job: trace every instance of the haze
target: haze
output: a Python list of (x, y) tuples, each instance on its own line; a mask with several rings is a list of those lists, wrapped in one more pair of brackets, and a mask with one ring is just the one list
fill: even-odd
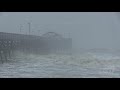
[[(36, 35), (41, 35), (47, 32), (55, 32), (63, 35), (63, 37), (69, 37), (73, 39), (73, 47), (78, 48), (90, 49), (95, 48), (109, 48), (120, 49), (120, 39), (119, 41), (120, 35), (120, 26), (119, 19), (116, 14), (115, 12), (4, 12), (1, 14), (0, 12), (0, 32), (6, 32), (17, 33), (28, 34), (28, 22), (31, 22), (31, 27), (32, 29), (31, 34)], [(21, 31), (20, 33), (20, 26), (22, 26)]]

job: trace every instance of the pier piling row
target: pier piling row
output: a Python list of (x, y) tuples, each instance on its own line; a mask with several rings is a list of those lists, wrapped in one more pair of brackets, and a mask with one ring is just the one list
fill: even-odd
[(66, 51), (70, 50), (72, 46), (71, 47), (72, 43), (71, 45), (72, 40), (70, 39), (53, 39), (47, 38), (40, 36), (30, 35), (18, 34), (10, 33), (0, 32), (0, 60), (2, 63), (8, 60), (14, 56), (15, 51), (20, 51), (25, 53), (40, 54), (47, 54), (53, 52), (55, 53), (59, 51)]

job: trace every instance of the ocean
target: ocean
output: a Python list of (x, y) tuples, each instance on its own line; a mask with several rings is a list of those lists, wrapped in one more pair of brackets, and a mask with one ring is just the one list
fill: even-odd
[(43, 55), (27, 54), (19, 52), (16, 52), (16, 56), (10, 59), (6, 62), (0, 64), (0, 78), (120, 78), (120, 54), (119, 52), (115, 53), (103, 52), (92, 52), (88, 51), (88, 52), (81, 53), (63, 54), (55, 54)]

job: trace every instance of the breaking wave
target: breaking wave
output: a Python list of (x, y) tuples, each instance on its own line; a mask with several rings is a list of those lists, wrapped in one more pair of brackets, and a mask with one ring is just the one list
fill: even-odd
[(12, 58), (8, 63), (1, 64), (0, 67), (0, 77), (18, 77), (22, 78), (27, 77), (33, 78), (36, 77), (40, 78), (49, 77), (49, 78), (54, 77), (59, 77), (66, 78), (73, 77), (71, 78), (78, 77), (116, 77), (120, 77), (120, 58), (119, 54), (113, 53), (92, 52), (87, 52), (74, 54), (68, 55), (56, 54), (42, 55), (25, 54), (18, 52), (16, 54), (16, 57)]

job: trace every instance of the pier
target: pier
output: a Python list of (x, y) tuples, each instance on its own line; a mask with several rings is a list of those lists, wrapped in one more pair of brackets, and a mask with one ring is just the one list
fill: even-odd
[(49, 32), (43, 35), (44, 36), (28, 35), (20, 34), (10, 33), (0, 32), (0, 62), (4, 63), (6, 61), (10, 58), (14, 56), (15, 51), (18, 51), (26, 53), (37, 54), (43, 54), (56, 53), (65, 51), (69, 52), (67, 51), (71, 50), (72, 46), (72, 40), (70, 38), (66, 38), (60, 37), (61, 36), (53, 32)]

